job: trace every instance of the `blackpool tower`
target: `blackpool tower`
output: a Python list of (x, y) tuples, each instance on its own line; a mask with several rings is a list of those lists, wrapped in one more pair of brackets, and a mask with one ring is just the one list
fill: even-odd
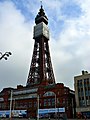
[(35, 19), (35, 24), (33, 34), (33, 39), (35, 40), (34, 42), (34, 46), (32, 58), (30, 68), (28, 77), (27, 81), (27, 85), (25, 86), (30, 87), (31, 87), (43, 85), (45, 86), (46, 85), (55, 84), (55, 79), (52, 66), (50, 54), (49, 47), (49, 33), (48, 24), (48, 20), (47, 15), (46, 17), (42, 4), (41, 7)]

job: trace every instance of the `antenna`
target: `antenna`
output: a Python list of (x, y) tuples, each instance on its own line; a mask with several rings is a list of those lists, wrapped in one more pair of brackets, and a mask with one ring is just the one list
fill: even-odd
[(41, 9), (42, 7), (42, 0), (40, 1), (41, 5)]
[(42, 7), (42, 1), (40, 1), (41, 5)]

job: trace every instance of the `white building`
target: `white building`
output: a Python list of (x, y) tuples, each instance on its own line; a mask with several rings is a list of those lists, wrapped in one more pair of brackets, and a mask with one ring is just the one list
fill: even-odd
[(81, 114), (90, 118), (90, 73), (89, 73), (86, 71), (82, 71), (82, 75), (75, 76), (74, 79), (75, 94), (76, 104), (76, 111), (77, 113), (81, 113)]

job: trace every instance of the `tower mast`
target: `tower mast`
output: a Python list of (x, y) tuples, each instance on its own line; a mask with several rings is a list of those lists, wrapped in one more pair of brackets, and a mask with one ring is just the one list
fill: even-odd
[(48, 23), (48, 19), (46, 15), (45, 14), (42, 4), (41, 3), (41, 7), (35, 19), (35, 23), (36, 25), (34, 27), (33, 39), (35, 40), (34, 44), (34, 48), (32, 58), (30, 69), (27, 81), (27, 86), (28, 86), (31, 87), (29, 86), (42, 85), (40, 84), (44, 85), (55, 84), (55, 80), (52, 66), (50, 54), (48, 40), (49, 42), (49, 34)]

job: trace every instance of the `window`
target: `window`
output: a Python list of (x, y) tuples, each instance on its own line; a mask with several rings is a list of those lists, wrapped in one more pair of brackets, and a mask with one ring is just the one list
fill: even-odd
[(44, 99), (44, 106), (55, 106), (55, 98), (50, 98), (48, 99)]
[(36, 107), (36, 102), (34, 102), (34, 107)]
[(48, 99), (48, 106), (51, 106), (51, 99)]
[(4, 103), (0, 103), (0, 108), (2, 108), (2, 104)]
[(84, 92), (82, 90), (81, 92), (81, 96), (84, 96)]
[(80, 106), (82, 106), (80, 107), (85, 106), (85, 101), (84, 100), (80, 100)]
[(85, 92), (86, 96), (90, 95), (89, 94), (87, 89)]
[(82, 79), (80, 81), (79, 79), (77, 83), (78, 87), (82, 87)]
[(29, 107), (32, 107), (32, 102), (29, 102)]
[(65, 97), (63, 100), (63, 104), (65, 104)]
[(55, 98), (53, 98), (51, 99), (52, 105), (53, 106), (55, 106)]
[(64, 94), (67, 94), (68, 91), (65, 87), (64, 90)]
[(27, 102), (25, 102), (22, 104), (22, 108), (27, 108)]
[(87, 105), (90, 105), (90, 100), (88, 98), (86, 101)]
[(80, 98), (80, 88), (78, 88), (78, 95)]
[(47, 106), (47, 99), (44, 99), (44, 106)]

